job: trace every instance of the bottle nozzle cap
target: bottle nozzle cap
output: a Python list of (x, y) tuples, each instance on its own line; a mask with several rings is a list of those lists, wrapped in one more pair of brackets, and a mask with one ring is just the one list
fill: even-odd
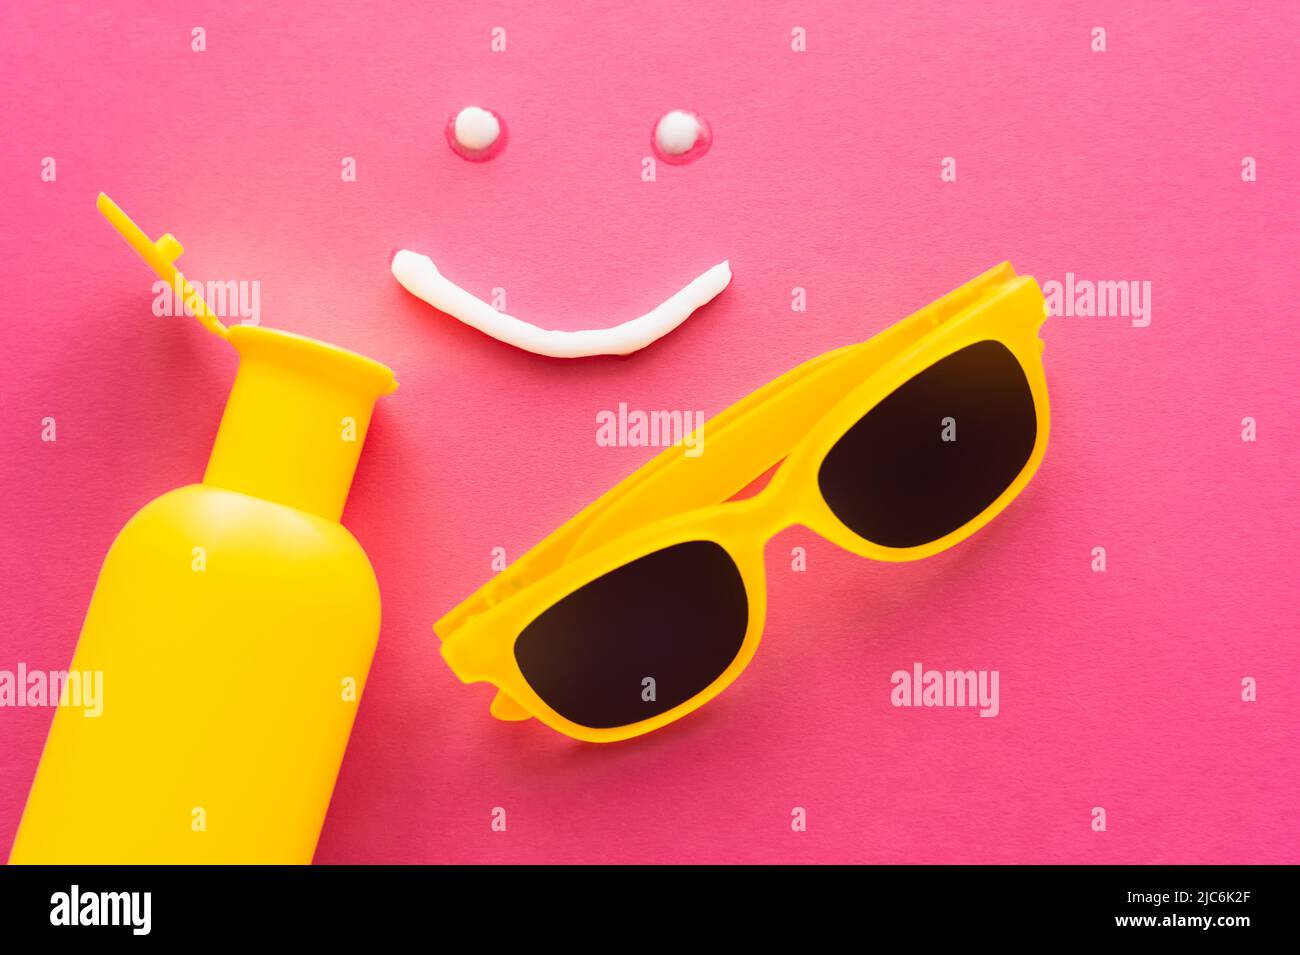
[(206, 329), (224, 339), (228, 338), (228, 331), (216, 314), (209, 309), (199, 292), (189, 283), (175, 266), (175, 261), (185, 250), (173, 235), (166, 233), (156, 240), (152, 240), (102, 191), (97, 197), (97, 208), (149, 266), (173, 288), (179, 287), (183, 292), (185, 305)]

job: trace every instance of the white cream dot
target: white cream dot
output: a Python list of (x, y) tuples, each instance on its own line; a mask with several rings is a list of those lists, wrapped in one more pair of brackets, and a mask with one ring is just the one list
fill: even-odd
[(475, 151), (480, 151), (490, 148), (496, 141), (501, 133), (500, 123), (496, 116), (489, 111), (476, 106), (464, 107), (457, 115), (454, 124), (454, 132), (456, 140), (464, 149)]
[(701, 134), (700, 120), (694, 115), (680, 110), (673, 110), (664, 115), (657, 125), (655, 134), (657, 143), (664, 153), (675, 156), (684, 154), (695, 146)]

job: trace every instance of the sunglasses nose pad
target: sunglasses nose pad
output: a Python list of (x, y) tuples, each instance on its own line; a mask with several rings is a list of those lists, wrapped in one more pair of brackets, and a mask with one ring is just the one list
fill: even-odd
[(532, 718), (530, 713), (525, 710), (521, 705), (503, 691), (499, 690), (490, 704), (490, 712), (495, 718), (505, 721), (520, 721)]

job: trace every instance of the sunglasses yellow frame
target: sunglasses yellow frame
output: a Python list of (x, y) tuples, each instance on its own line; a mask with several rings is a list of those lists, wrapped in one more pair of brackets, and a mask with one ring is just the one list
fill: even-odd
[[(535, 718), (569, 737), (592, 742), (612, 742), (644, 734), (674, 721), (705, 704), (733, 682), (753, 658), (762, 632), (766, 602), (764, 546), (771, 537), (792, 525), (802, 525), (858, 556), (887, 561), (914, 561), (950, 548), (988, 523), (1029, 483), (1045, 453), (1049, 427), (1048, 400), (1038, 330), (1045, 319), (1044, 299), (1036, 282), (1004, 262), (865, 342), (837, 349), (803, 363), (706, 422), (707, 452), (691, 458), (679, 447), (668, 447), (533, 548), (435, 624), (444, 659), (463, 683), (488, 682), (499, 688), (490, 711), (504, 721)], [(513, 654), (515, 639), (535, 618), (573, 591), (634, 560), (678, 543), (707, 540), (723, 546), (739, 568), (749, 601), (748, 627), (738, 654), (724, 672), (692, 698), (638, 723), (596, 729), (572, 722), (551, 708), (526, 681)], [(825, 455), (870, 409), (915, 375), (968, 345), (997, 340), (1017, 357), (1030, 387), (1037, 417), (1037, 436), (1029, 458), (1011, 485), (981, 513), (946, 536), (919, 546), (893, 549), (855, 535), (833, 513), (820, 494), (816, 474)], [(768, 485), (751, 498), (729, 500), (779, 463)]]

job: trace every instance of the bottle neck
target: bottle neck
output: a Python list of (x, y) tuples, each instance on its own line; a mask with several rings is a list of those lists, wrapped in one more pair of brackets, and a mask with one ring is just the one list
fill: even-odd
[(239, 492), (306, 511), (337, 522), (341, 517), (376, 400), (396, 387), (393, 373), (383, 365), (342, 349), (279, 330), (237, 325), (230, 329), (230, 342), (240, 354), (239, 367), (202, 483)]

